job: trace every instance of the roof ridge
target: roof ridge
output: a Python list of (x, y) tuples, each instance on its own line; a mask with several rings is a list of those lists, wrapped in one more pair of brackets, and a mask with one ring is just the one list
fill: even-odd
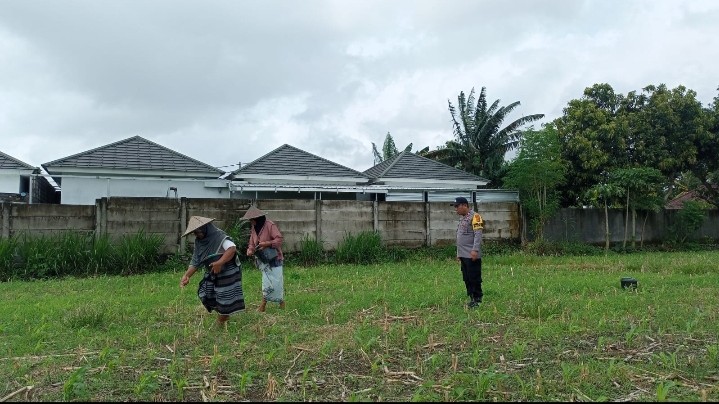
[(1, 151), (0, 150), (0, 155), (26, 168), (32, 169), (36, 169), (38, 167), (34, 167), (20, 160)]
[(402, 159), (407, 150), (403, 150), (403, 151), (394, 157), (392, 159), (389, 165), (376, 177), (374, 178), (380, 178), (384, 175)]
[(88, 156), (99, 151), (106, 150), (125, 144), (129, 144), (133, 141), (137, 141), (157, 147), (175, 156), (192, 161), (194, 163), (198, 164), (207, 169), (210, 169), (216, 172), (224, 174), (224, 171), (210, 165), (178, 152), (174, 150), (138, 135), (136, 135), (131, 137), (117, 141), (68, 156), (46, 163), (42, 164), (43, 167), (53, 165), (70, 160), (71, 159), (84, 156)]
[(250, 163), (243, 167), (241, 167), (237, 170), (232, 173), (234, 174), (238, 173), (247, 167), (251, 167), (257, 163), (263, 160), (269, 156), (278, 153), (282, 149), (292, 149), (310, 156), (314, 157), (331, 164), (335, 166), (338, 166), (351, 171), (356, 174), (362, 177), (366, 178), (366, 175), (356, 170), (327, 159), (317, 155), (298, 148), (286, 143), (282, 145), (260, 157), (254, 160)]

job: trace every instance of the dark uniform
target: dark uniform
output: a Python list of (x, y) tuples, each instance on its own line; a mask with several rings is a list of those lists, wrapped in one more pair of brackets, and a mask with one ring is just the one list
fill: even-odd
[[(482, 293), (481, 258), (482, 231), (484, 223), (480, 214), (474, 212), (470, 209), (466, 215), (460, 218), (457, 229), (457, 256), (461, 263), (461, 269), (467, 293), (470, 298), (470, 307), (476, 306), (482, 301), (483, 291)], [(477, 259), (473, 261), (471, 255), (471, 251), (477, 251)]]

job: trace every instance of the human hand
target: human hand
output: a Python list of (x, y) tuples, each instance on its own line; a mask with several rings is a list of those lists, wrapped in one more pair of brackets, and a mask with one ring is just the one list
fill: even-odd
[(211, 264), (212, 268), (211, 270), (213, 274), (218, 274), (220, 273), (222, 268), (222, 264), (217, 261), (216, 261)]
[(478, 258), (478, 251), (473, 251), (475, 250), (471, 251), (471, 257), (472, 261), (476, 261)]
[(180, 287), (184, 288), (189, 282), (189, 277), (185, 274), (184, 274), (181, 279), (180, 283)]

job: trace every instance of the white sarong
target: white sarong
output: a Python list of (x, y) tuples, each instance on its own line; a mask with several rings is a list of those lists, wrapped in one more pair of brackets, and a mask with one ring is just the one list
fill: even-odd
[(284, 291), (283, 270), (283, 266), (281, 265), (273, 267), (268, 263), (264, 263), (257, 258), (255, 261), (258, 268), (262, 274), (262, 288), (263, 298), (267, 301), (280, 303), (284, 301)]

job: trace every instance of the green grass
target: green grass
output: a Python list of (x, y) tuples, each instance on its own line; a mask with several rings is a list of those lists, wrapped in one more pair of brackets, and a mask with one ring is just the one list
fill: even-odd
[[(245, 266), (243, 279), (248, 311), (234, 316), (225, 330), (214, 329), (215, 315), (205, 312), (195, 295), (199, 273), (183, 291), (177, 286), (185, 267), (179, 264), (175, 273), (0, 282), (0, 398), (29, 385), (34, 388), (11, 397), (10, 401), (92, 400), (97, 401), (173, 400), (392, 401), (458, 401), (481, 400), (522, 401), (719, 401), (719, 268), (719, 251), (684, 253), (645, 253), (584, 257), (542, 257), (520, 254), (485, 257), (483, 264), (485, 300), (478, 310), (465, 309), (466, 298), (458, 264), (452, 259), (412, 258), (397, 264), (357, 265), (291, 266), (285, 267), (286, 310), (270, 304), (265, 314), (255, 312), (260, 299), (260, 276), (256, 269)], [(620, 278), (628, 275), (638, 280), (637, 291), (620, 289)]]

